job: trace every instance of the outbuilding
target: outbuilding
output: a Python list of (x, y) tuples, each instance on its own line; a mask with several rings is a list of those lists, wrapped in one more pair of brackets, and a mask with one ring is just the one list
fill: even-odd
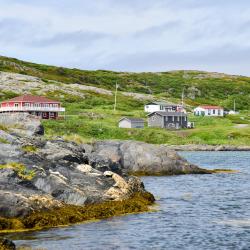
[(158, 112), (154, 112), (149, 114), (148, 117), (148, 126), (151, 127), (155, 127), (171, 129), (176, 129), (187, 128), (188, 122), (187, 118), (187, 114), (183, 112), (164, 112), (160, 111)]
[(144, 120), (139, 118), (131, 118), (125, 117), (119, 120), (119, 128), (144, 128)]

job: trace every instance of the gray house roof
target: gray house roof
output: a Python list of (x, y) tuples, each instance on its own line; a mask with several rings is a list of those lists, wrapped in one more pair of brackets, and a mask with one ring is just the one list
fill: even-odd
[(164, 106), (178, 106), (178, 104), (170, 103), (171, 102), (158, 101), (155, 101), (151, 102), (145, 105), (151, 105), (152, 104)]
[(127, 120), (131, 122), (143, 122), (144, 124), (144, 120), (139, 118), (132, 118), (128, 117), (124, 117), (120, 119), (119, 122), (123, 120)]
[(154, 114), (157, 114), (161, 116), (183, 116), (183, 117), (187, 116), (187, 114), (183, 112), (171, 112), (159, 111), (155, 111), (157, 112), (153, 112), (147, 115), (150, 116)]

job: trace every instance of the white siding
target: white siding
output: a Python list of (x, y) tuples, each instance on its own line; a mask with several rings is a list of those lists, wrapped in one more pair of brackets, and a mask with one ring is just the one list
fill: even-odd
[(145, 105), (144, 110), (146, 111), (144, 112), (152, 113), (158, 111), (165, 111), (165, 110), (164, 106), (157, 105), (153, 104), (149, 105)]
[(200, 107), (196, 107), (198, 108), (194, 109), (194, 114), (200, 116), (204, 115), (203, 114), (202, 115), (203, 111), (205, 116), (223, 116), (224, 114), (224, 109), (216, 109), (210, 108), (212, 109), (205, 109)]
[(130, 121), (123, 119), (125, 120), (121, 120), (119, 123), (119, 128), (131, 128), (131, 122), (128, 122)]

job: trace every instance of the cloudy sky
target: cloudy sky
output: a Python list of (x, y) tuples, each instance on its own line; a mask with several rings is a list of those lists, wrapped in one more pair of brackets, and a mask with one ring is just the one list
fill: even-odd
[(34, 62), (85, 69), (105, 69), (123, 71), (163, 71), (179, 69), (193, 69), (246, 75), (250, 76), (250, 1), (246, 0), (0, 0), (0, 55), (4, 55)]

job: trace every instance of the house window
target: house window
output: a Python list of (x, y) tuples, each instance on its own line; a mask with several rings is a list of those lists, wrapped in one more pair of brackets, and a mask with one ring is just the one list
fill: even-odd
[(217, 113), (215, 112), (217, 111), (213, 110), (213, 114)]
[(50, 112), (50, 117), (53, 118), (55, 117), (54, 112)]
[(212, 110), (208, 109), (208, 115), (211, 115), (211, 111)]
[(43, 112), (45, 113), (42, 113), (42, 115), (44, 118), (47, 117), (47, 113)]
[(180, 117), (178, 115), (177, 117), (177, 122), (181, 121), (180, 120)]
[(219, 109), (218, 111), (218, 115), (221, 115), (221, 110)]
[(19, 105), (20, 104), (16, 103), (15, 102), (14, 107), (18, 107)]
[(160, 110), (164, 110), (164, 108), (161, 104), (160, 109)]
[(30, 107), (30, 103), (25, 103), (24, 106), (26, 107)]

